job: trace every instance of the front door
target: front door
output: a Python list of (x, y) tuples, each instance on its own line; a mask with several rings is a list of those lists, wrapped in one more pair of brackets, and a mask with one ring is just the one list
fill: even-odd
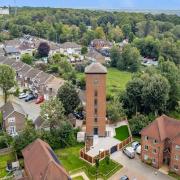
[(98, 127), (94, 128), (94, 135), (98, 135), (98, 128), (96, 128)]

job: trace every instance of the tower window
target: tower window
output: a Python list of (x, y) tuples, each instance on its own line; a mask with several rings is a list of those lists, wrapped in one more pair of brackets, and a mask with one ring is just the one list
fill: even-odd
[(98, 128), (96, 128), (98, 127), (94, 128), (94, 135), (98, 135)]
[(96, 89), (94, 92), (94, 96), (97, 97), (98, 95), (98, 91)]

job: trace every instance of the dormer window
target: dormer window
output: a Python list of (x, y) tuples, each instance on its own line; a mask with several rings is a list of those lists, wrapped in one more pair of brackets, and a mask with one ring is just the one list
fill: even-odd
[(153, 144), (157, 144), (157, 140), (155, 139), (153, 139)]

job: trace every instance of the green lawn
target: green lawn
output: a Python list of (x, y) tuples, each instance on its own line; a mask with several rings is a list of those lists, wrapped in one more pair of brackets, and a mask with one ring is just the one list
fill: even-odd
[[(92, 166), (87, 163), (79, 158), (79, 152), (82, 147), (81, 145), (77, 145), (79, 146), (56, 150), (55, 152), (60, 161), (65, 168), (67, 170), (71, 173), (74, 173), (78, 171), (78, 169), (82, 170), (83, 171), (87, 174), (90, 179), (95, 179), (96, 171), (96, 170), (95, 166)], [(108, 165), (105, 160), (101, 160), (103, 161), (100, 161), (99, 171), (100, 177), (102, 177), (105, 179), (109, 178), (113, 174), (123, 166), (120, 165), (110, 160), (110, 162)], [(115, 170), (109, 174), (107, 173), (113, 170), (114, 168)]]
[(7, 162), (10, 161), (14, 161), (15, 159), (15, 157), (13, 153), (9, 153), (11, 154), (4, 155), (0, 155), (0, 178), (1, 178), (7, 175), (6, 168)]
[(127, 125), (123, 125), (125, 126), (122, 126), (118, 128), (115, 129), (116, 133), (116, 134), (115, 138), (121, 141), (122, 141), (128, 138), (129, 137), (129, 133)]
[(178, 120), (180, 120), (180, 113), (176, 111), (173, 111), (168, 114), (169, 116), (174, 118)]
[(72, 180), (84, 180), (82, 176), (77, 176), (79, 177), (72, 178)]
[[(124, 90), (126, 85), (129, 80), (131, 80), (132, 74), (132, 73), (124, 71), (119, 71), (118, 69), (114, 68), (108, 68), (107, 81), (107, 93), (113, 95), (117, 92), (122, 91)], [(78, 79), (84, 76), (84, 73), (77, 73), (77, 77)]]
[(176, 179), (176, 180), (180, 180), (180, 176), (173, 172), (169, 172), (168, 175)]

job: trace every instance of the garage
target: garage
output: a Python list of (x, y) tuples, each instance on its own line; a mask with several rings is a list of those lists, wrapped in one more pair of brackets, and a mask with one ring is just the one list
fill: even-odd
[(117, 151), (117, 146), (118, 145), (114, 146), (110, 149), (110, 152), (111, 154)]

